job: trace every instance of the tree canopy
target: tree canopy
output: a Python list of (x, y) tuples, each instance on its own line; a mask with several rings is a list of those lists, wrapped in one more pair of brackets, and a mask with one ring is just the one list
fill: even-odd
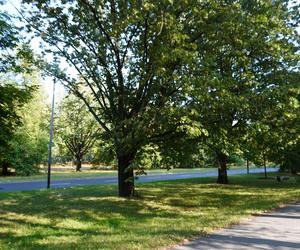
[[(295, 75), (298, 68), (299, 56), (295, 52), (299, 50), (293, 24), (294, 13), (289, 11), (287, 4), (282, 1), (266, 1), (259, 4), (254, 4), (250, 1), (210, 1), (205, 7), (209, 15), (196, 23), (197, 29), (203, 31), (201, 36), (198, 40), (197, 66), (195, 70), (195, 77), (190, 94), (192, 100), (190, 106), (198, 113), (198, 118), (194, 116), (208, 131), (208, 137), (206, 143), (219, 161), (219, 175), (218, 182), (227, 184), (226, 163), (229, 155), (243, 152), (244, 136), (253, 123), (267, 121), (268, 111), (276, 106), (286, 103), (290, 87), (297, 83)], [(202, 8), (200, 6), (198, 11), (193, 16), (197, 16)], [(277, 115), (282, 114), (277, 110)]]
[(152, 0), (145, 1), (125, 0), (63, 0), (59, 1), (43, 0), (23, 0), (22, 17), (26, 22), (27, 31), (32, 32), (41, 39), (41, 49), (45, 55), (36, 59), (38, 64), (47, 74), (56, 78), (84, 103), (104, 132), (104, 136), (113, 145), (118, 162), (119, 194), (126, 197), (134, 194), (133, 162), (148, 148), (159, 148), (161, 154), (183, 157), (189, 155), (178, 153), (183, 147), (173, 142), (193, 143), (210, 148), (219, 161), (219, 183), (227, 183), (226, 163), (229, 155), (242, 152), (245, 136), (250, 128), (256, 124), (265, 122), (273, 106), (285, 105), (290, 88), (295, 85), (299, 76), (299, 39), (295, 28), (298, 24), (299, 10), (297, 6), (289, 7), (289, 1), (279, 0), (275, 1), (217, 0), (200, 2), (189, 0), (174, 1), (164, 0), (159, 2)]

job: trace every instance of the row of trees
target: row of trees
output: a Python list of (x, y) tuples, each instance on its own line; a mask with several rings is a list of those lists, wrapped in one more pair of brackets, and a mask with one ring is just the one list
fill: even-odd
[[(133, 169), (142, 155), (154, 149), (164, 161), (169, 163), (182, 161), (204, 150), (215, 156), (219, 165), (218, 183), (228, 183), (227, 170), (228, 155), (244, 154), (247, 159), (257, 158), (270, 159), (283, 165), (297, 166), (299, 147), (299, 37), (296, 30), (299, 20), (299, 6), (292, 6), (289, 1), (223, 0), (198, 1), (190, 0), (172, 1), (168, 0), (158, 1), (110, 0), (66, 0), (60, 1), (42, 0), (23, 0), (22, 20), (26, 22), (27, 33), (37, 36), (41, 41), (42, 55), (31, 58), (40, 69), (64, 84), (71, 94), (77, 97), (85, 106), (74, 100), (78, 115), (86, 107), (97, 123), (97, 128), (88, 122), (81, 127), (85, 132), (92, 135), (88, 145), (92, 145), (99, 132), (104, 141), (113, 146), (118, 165), (119, 195), (126, 197), (133, 195), (134, 186)], [(86, 150), (84, 146), (76, 147), (85, 137), (78, 132), (66, 145), (76, 158), (80, 168), (79, 158)], [(74, 126), (78, 127), (81, 120), (72, 112), (63, 119), (74, 121)], [(71, 131), (61, 131), (66, 134)]]
[[(26, 99), (21, 104), (15, 97), (14, 104), (20, 106), (14, 106), (10, 95), (8, 98), (11, 103), (7, 103), (6, 116), (2, 115), (3, 121), (10, 116), (8, 120), (16, 126), (10, 127), (6, 124), (1, 126), (7, 130), (2, 130), (2, 136), (6, 136), (1, 148), (2, 158), (2, 175), (9, 175), (8, 169), (14, 169), (15, 174), (22, 175), (28, 175), (36, 173), (40, 170), (40, 166), (46, 163), (48, 152), (49, 110), (51, 109), (45, 101), (47, 98), (40, 84), (41, 80), (37, 72), (31, 72), (30, 76), (23, 74), (21, 78), (22, 82), (21, 86), (15, 75), (3, 75), (1, 82), (5, 88), (9, 88), (15, 93), (22, 86), (26, 86), (31, 89), (27, 94)], [(113, 167), (116, 165), (115, 156), (112, 145), (103, 138), (101, 131), (95, 120), (89, 112), (84, 104), (78, 100), (75, 96), (69, 95), (59, 103), (55, 112), (54, 141), (54, 162), (61, 164), (68, 163), (74, 160), (76, 171), (81, 171), (82, 160), (96, 165), (103, 164)], [(147, 146), (140, 150), (133, 164), (136, 169), (141, 173), (145, 170), (152, 168), (186, 167), (185, 168), (204, 166), (216, 166), (215, 157), (203, 145), (196, 150), (192, 150), (185, 148), (177, 149), (168, 155), (161, 152), (158, 146), (153, 144)], [(235, 163), (243, 164), (239, 155), (236, 160), (233, 155), (230, 160)], [(5, 93), (8, 95), (6, 91), (1, 92)], [(39, 90), (36, 86), (40, 86)], [(4, 104), (5, 99), (2, 98)]]

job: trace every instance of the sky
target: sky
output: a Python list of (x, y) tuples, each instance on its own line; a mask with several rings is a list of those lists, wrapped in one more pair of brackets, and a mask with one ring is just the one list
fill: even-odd
[[(5, 5), (1, 6), (2, 10), (7, 12), (12, 15), (19, 15), (15, 8), (17, 8), (21, 10), (20, 4), (21, 0), (3, 0), (7, 3)], [(53, 90), (53, 81), (54, 80), (49, 77), (47, 77), (42, 80), (42, 85), (45, 91), (46, 96), (47, 94), (47, 99), (49, 103), (51, 103)], [(56, 102), (60, 102), (62, 99), (66, 94), (65, 88), (59, 83), (57, 83), (56, 86), (55, 96)], [(32, 47), (35, 48), (39, 48), (39, 44), (38, 40), (32, 40)], [(295, 0), (294, 2), (299, 4), (300, 0)], [(299, 33), (300, 31), (300, 26), (298, 29)]]
[[(5, 5), (1, 6), (1, 10), (7, 12), (11, 15), (19, 15), (15, 8), (21, 10), (21, 6), (20, 5), (21, 1), (19, 0), (5, 0)], [(44, 91), (47, 98), (47, 102), (50, 104), (52, 102), (53, 90), (53, 79), (49, 77), (44, 77), (42, 80), (41, 85)], [(55, 96), (56, 103), (59, 103), (63, 98), (66, 94), (66, 90), (65, 89), (60, 83), (56, 83), (56, 87)], [(38, 50), (39, 46), (39, 41), (36, 39), (31, 41), (31, 46), (37, 50)]]

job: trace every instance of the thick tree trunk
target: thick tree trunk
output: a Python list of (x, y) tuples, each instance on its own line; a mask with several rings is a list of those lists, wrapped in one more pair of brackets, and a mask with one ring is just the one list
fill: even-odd
[(75, 163), (76, 165), (76, 172), (77, 172), (81, 171), (82, 163), (81, 159), (79, 158), (77, 158)]
[(217, 183), (224, 184), (228, 184), (227, 169), (227, 155), (220, 153), (217, 157), (219, 165), (218, 170), (218, 176)]
[(133, 168), (129, 167), (131, 163), (134, 158), (134, 154), (125, 154), (127, 155), (122, 155), (118, 156), (118, 180), (119, 196), (122, 197), (130, 197), (134, 196), (134, 175)]
[(3, 162), (1, 168), (2, 166), (2, 176), (8, 176), (9, 172), (8, 171), (8, 165), (9, 165), (7, 162)]
[(290, 169), (291, 173), (291, 175), (297, 175), (297, 168), (295, 168), (291, 167), (291, 171)]

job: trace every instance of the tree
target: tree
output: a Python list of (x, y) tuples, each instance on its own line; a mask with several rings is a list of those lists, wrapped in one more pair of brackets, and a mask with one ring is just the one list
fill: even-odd
[(99, 137), (100, 130), (97, 123), (92, 115), (90, 114), (85, 105), (81, 100), (73, 96), (69, 95), (63, 101), (60, 108), (59, 120), (57, 122), (57, 133), (61, 139), (68, 150), (75, 159), (76, 165), (76, 171), (81, 171), (81, 167), (83, 158), (91, 149), (96, 141)]
[(242, 146), (243, 153), (244, 151), (247, 156), (249, 161), (249, 159), (257, 165), (265, 167), (264, 168), (264, 175), (266, 179), (267, 177), (267, 162), (270, 158), (270, 153), (274, 145), (272, 142), (274, 138), (272, 138), (273, 128), (266, 124), (261, 121), (258, 121), (250, 125), (247, 131), (246, 138), (247, 143)]
[(31, 72), (31, 75), (24, 75), (23, 80), (28, 86), (36, 86), (35, 90), (30, 101), (23, 106), (19, 111), (21, 119), (22, 125), (17, 128), (13, 136), (9, 142), (9, 150), (7, 153), (7, 157), (10, 164), (15, 170), (17, 175), (29, 175), (38, 172), (40, 165), (46, 162), (47, 158), (49, 138), (48, 132), (49, 130), (49, 123), (48, 119), (49, 115), (49, 107), (45, 101), (45, 96), (42, 88), (40, 84), (41, 79), (38, 72)]
[[(255, 123), (251, 134), (247, 137), (251, 136), (252, 142), (252, 152), (257, 152), (253, 155), (255, 159), (262, 158), (264, 162), (268, 160), (280, 165), (282, 169), (290, 170), (293, 173), (297, 173), (299, 166), (299, 158), (297, 157), (299, 150), (299, 134), (300, 130), (299, 109), (300, 98), (299, 97), (300, 89), (298, 85), (300, 76), (297, 72), (284, 79), (285, 84), (280, 89), (274, 90), (272, 96), (277, 96), (276, 101), (269, 105), (270, 108), (265, 112), (265, 116)], [(270, 96), (269, 101), (273, 100)]]
[(280, 164), (282, 170), (288, 170), (292, 173), (291, 174), (297, 175), (300, 171), (300, 162), (299, 157), (300, 151), (300, 147), (299, 138), (298, 141), (294, 144), (288, 146), (290, 147), (285, 148), (285, 150), (280, 154), (280, 158), (278, 157), (276, 158), (276, 162)]
[(44, 65), (46, 71), (61, 81), (69, 90), (83, 101), (86, 105), (113, 144), (118, 161), (118, 173), (119, 195), (125, 197), (133, 195), (134, 185), (133, 170), (131, 165), (139, 149), (153, 140), (163, 139), (165, 135), (171, 134), (181, 123), (180, 118), (175, 116), (176, 105), (182, 104), (182, 87), (186, 84), (188, 76), (188, 69), (187, 65), (193, 56), (194, 45), (185, 33), (183, 22), (188, 23), (185, 8), (189, 7), (189, 3), (184, 1), (161, 1), (159, 5), (156, 1), (127, 1), (121, 0), (111, 1), (107, 0), (99, 1), (79, 0), (47, 1), (24, 0), (25, 5), (22, 10), (27, 12), (23, 15), (28, 23), (28, 28), (35, 31), (38, 36), (43, 40), (44, 52), (52, 55), (57, 60), (62, 60), (68, 62), (68, 68), (77, 74), (72, 76), (60, 69), (59, 65)]
[[(20, 104), (18, 99), (10, 93), (8, 99), (13, 105), (8, 108), (8, 115), (14, 115), (8, 119), (13, 123), (10, 125), (6, 124), (2, 125), (5, 129), (1, 131), (6, 135), (1, 144), (2, 146), (2, 158), (4, 167), (3, 170), (4, 174), (7, 174), (7, 167), (13, 168), (17, 174), (24, 175), (30, 175), (30, 174), (38, 171), (38, 166), (46, 160), (48, 144), (48, 127), (47, 123), (48, 113), (48, 107), (44, 101), (45, 99), (41, 90), (37, 88), (40, 80), (37, 73), (31, 73), (31, 75), (23, 75), (21, 80), (22, 84), (18, 83), (15, 83), (12, 88), (13, 93), (20, 93), (22, 99)], [(7, 87), (8, 78), (5, 82)], [(3, 119), (2, 121), (5, 120), (4, 115), (2, 115)], [(28, 86), (24, 89), (21, 89), (25, 86)], [(9, 75), (8, 77), (13, 77)]]
[(19, 112), (24, 105), (31, 99), (32, 95), (33, 87), (22, 85), (12, 82), (7, 79), (1, 79), (0, 84), (0, 147), (0, 166), (2, 169), (2, 175), (8, 175), (8, 168), (10, 165), (8, 156), (9, 148), (9, 143), (13, 137), (15, 132), (22, 123), (22, 120)]
[[(28, 64), (25, 66), (25, 60), (31, 61), (32, 56), (28, 46), (20, 46), (21, 37), (19, 35), (19, 30), (12, 23), (11, 17), (6, 13), (0, 11), (0, 87), (0, 166), (2, 169), (2, 174), (7, 176), (9, 167), (8, 154), (9, 142), (13, 136), (17, 128), (21, 123), (21, 118), (19, 111), (23, 105), (30, 100), (32, 91), (34, 90), (34, 86), (27, 86), (22, 83), (20, 83), (15, 80), (9, 78), (15, 78), (16, 74), (10, 76), (5, 73), (15, 73), (24, 71), (30, 68)], [(0, 7), (4, 2), (0, 1)]]
[[(227, 1), (217, 0), (215, 1), (206, 1), (194, 9), (195, 22), (196, 28), (190, 31), (195, 38), (201, 30), (201, 36), (196, 40), (198, 45), (197, 66), (194, 74), (195, 78), (194, 85), (190, 92), (193, 99), (190, 106), (197, 111), (199, 115), (193, 117), (203, 124), (209, 134), (206, 143), (215, 154), (219, 163), (218, 172), (218, 183), (228, 183), (227, 172), (227, 161), (230, 154), (241, 153), (244, 136), (248, 129), (248, 125), (260, 119), (266, 115), (265, 111), (272, 107), (274, 102), (285, 102), (279, 95), (272, 96), (275, 89), (282, 89), (285, 84), (282, 79), (295, 72), (298, 60), (296, 55), (297, 47), (295, 32), (294, 11), (289, 9), (286, 1), (265, 1), (259, 3), (255, 1)], [(200, 18), (204, 7), (208, 14), (206, 18)]]

